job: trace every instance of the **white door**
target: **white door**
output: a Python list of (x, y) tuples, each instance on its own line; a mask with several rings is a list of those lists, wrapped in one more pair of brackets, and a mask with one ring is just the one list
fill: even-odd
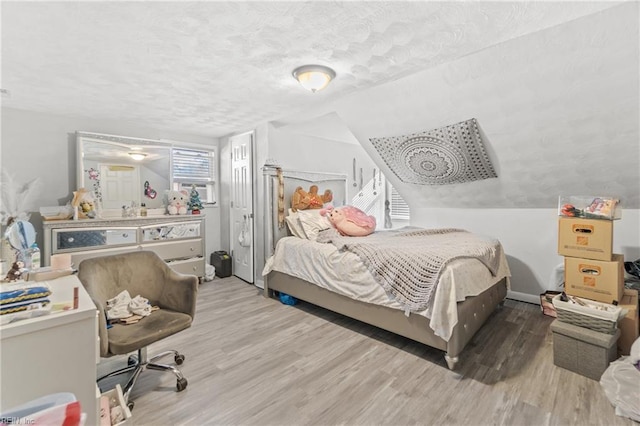
[(254, 283), (254, 260), (253, 208), (252, 143), (252, 132), (230, 138), (232, 155), (231, 174), (232, 172), (231, 187), (230, 216), (231, 251), (233, 262), (233, 274), (238, 277), (250, 283)]
[(121, 209), (123, 200), (127, 200), (127, 205), (130, 205), (132, 201), (139, 202), (139, 192), (142, 190), (138, 187), (139, 177), (138, 166), (99, 164), (101, 183), (102, 207), (108, 209)]

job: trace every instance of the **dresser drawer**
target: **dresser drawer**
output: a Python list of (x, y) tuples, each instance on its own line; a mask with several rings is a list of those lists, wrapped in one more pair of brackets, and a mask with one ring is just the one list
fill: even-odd
[(201, 236), (201, 222), (181, 222), (183, 223), (160, 224), (141, 227), (141, 242), (161, 241), (174, 240), (189, 238), (196, 238)]
[(66, 229), (53, 229), (52, 252), (56, 253), (92, 249), (98, 249), (113, 246), (137, 244), (137, 228), (106, 228), (90, 229), (68, 228)]
[(183, 260), (171, 261), (167, 264), (175, 271), (182, 274), (193, 275), (200, 277), (204, 277), (205, 273), (205, 261), (203, 257), (198, 258)]
[(113, 248), (105, 249), (93, 250), (78, 252), (71, 253), (71, 262), (73, 267), (78, 268), (81, 262), (85, 259), (97, 257), (101, 256), (105, 256), (118, 254), (127, 253), (140, 250), (140, 246), (131, 246), (127, 247)]
[(198, 256), (203, 256), (202, 245), (202, 239), (192, 239), (194, 240), (178, 241), (172, 241), (143, 244), (141, 249), (153, 251), (165, 260), (180, 259), (186, 259)]

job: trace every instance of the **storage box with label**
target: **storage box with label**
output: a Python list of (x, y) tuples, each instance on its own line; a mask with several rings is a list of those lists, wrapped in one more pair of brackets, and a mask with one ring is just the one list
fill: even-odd
[(621, 210), (619, 197), (601, 196), (559, 196), (558, 216), (574, 217), (603, 220), (615, 220), (621, 218)]
[(612, 259), (613, 235), (613, 221), (590, 219), (571, 218), (559, 217), (558, 236), (558, 254), (566, 256), (608, 261)]
[(606, 303), (618, 303), (622, 299), (624, 288), (624, 256), (619, 254), (614, 254), (612, 261), (603, 261), (583, 258), (569, 257), (564, 257), (565, 273), (565, 292), (570, 295)]
[(627, 310), (627, 315), (620, 320), (618, 325), (620, 329), (621, 333), (618, 344), (619, 355), (629, 355), (632, 344), (640, 336), (640, 322), (638, 306), (639, 299), (637, 290), (625, 289), (621, 302), (619, 304), (620, 307)]

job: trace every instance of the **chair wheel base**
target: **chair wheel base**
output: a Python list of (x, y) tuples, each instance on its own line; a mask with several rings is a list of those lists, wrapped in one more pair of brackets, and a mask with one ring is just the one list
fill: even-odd
[(182, 379), (178, 379), (176, 385), (177, 391), (180, 392), (187, 388), (188, 383), (187, 379), (183, 378)]
[(185, 359), (185, 356), (181, 354), (179, 354), (174, 357), (174, 360), (177, 365), (182, 365)]

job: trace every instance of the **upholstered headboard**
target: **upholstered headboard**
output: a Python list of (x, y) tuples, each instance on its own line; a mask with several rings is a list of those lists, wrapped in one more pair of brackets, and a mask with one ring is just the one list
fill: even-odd
[[(265, 186), (266, 209), (265, 214), (265, 257), (270, 256), (273, 252), (275, 245), (280, 238), (288, 235), (286, 223), (279, 221), (279, 202), (283, 211), (282, 217), (286, 216), (291, 205), (291, 197), (296, 188), (300, 186), (306, 190), (312, 185), (317, 185), (321, 194), (327, 189), (332, 190), (333, 196), (332, 205), (337, 206), (346, 205), (347, 183), (347, 174), (342, 174), (315, 172), (293, 171), (270, 166), (264, 166), (263, 171)], [(282, 192), (279, 190), (282, 185)]]

